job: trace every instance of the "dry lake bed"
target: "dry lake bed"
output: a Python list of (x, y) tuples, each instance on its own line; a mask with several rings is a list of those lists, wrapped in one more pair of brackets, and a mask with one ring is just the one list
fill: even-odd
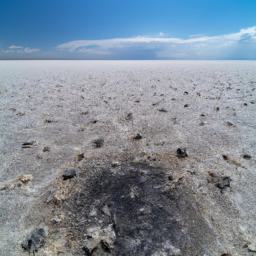
[(236, 61), (0, 61), (0, 256), (40, 255), (133, 256), (245, 256), (256, 255), (256, 62)]

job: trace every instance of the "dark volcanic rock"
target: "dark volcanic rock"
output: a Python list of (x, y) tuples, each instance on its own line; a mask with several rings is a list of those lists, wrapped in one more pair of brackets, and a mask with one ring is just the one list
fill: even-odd
[(33, 253), (33, 256), (38, 250), (38, 249), (44, 246), (46, 237), (47, 237), (47, 231), (43, 228), (37, 228), (33, 230), (22, 243), (21, 245), (23, 249), (29, 252), (30, 253), (28, 254)]
[(247, 154), (244, 154), (243, 157), (244, 159), (249, 160), (251, 159), (251, 155)]
[(132, 113), (128, 113), (125, 118), (128, 122), (129, 121), (133, 119), (133, 114)]
[(177, 157), (179, 158), (183, 158), (188, 157), (188, 155), (186, 151), (186, 148), (178, 148), (176, 152)]
[(142, 135), (139, 133), (138, 133), (132, 138), (135, 140), (141, 140), (142, 139)]
[(165, 108), (161, 108), (157, 110), (160, 112), (168, 113), (166, 112), (168, 112)]
[(95, 140), (94, 139), (93, 143), (96, 148), (101, 148), (102, 147), (104, 143), (104, 139), (100, 138)]
[(225, 189), (230, 187), (231, 185), (231, 178), (228, 176), (218, 176), (218, 175), (211, 172), (209, 172), (209, 176), (208, 181), (209, 183), (213, 183), (216, 187), (220, 189), (220, 190), (222, 194)]
[(28, 141), (30, 142), (25, 142), (22, 144), (22, 148), (31, 148), (35, 143), (35, 141)]
[(72, 168), (68, 168), (70, 169), (65, 169), (63, 175), (62, 174), (63, 180), (65, 180), (70, 179), (75, 177), (75, 175), (76, 177), (78, 173), (78, 169)]

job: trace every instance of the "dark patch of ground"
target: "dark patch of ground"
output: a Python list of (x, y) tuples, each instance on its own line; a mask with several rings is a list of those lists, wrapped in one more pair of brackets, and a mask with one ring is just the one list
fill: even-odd
[(78, 245), (76, 255), (116, 255), (120, 256), (149, 255), (204, 255), (207, 251), (207, 241), (213, 240), (213, 234), (209, 227), (201, 216), (193, 197), (188, 189), (182, 184), (171, 190), (171, 182), (166, 174), (166, 170), (159, 168), (152, 167), (144, 163), (130, 163), (128, 164), (123, 164), (118, 171), (113, 172), (109, 169), (102, 170), (88, 179), (81, 185), (82, 191), (75, 193), (64, 205), (64, 210), (68, 212), (70, 229), (73, 238)]

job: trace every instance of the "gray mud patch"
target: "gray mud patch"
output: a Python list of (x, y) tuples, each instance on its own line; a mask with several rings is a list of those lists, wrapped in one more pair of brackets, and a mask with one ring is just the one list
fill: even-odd
[(174, 189), (170, 187), (172, 182), (170, 178), (167, 174), (167, 170), (150, 166), (144, 163), (130, 163), (121, 165), (118, 170), (105, 169), (84, 180), (84, 184), (80, 184), (82, 189), (78, 192), (74, 193), (72, 197), (63, 205), (64, 209), (69, 217), (67, 221), (72, 237), (76, 245), (74, 249), (76, 255), (116, 255), (120, 256), (137, 255), (201, 255), (207, 254), (208, 243), (214, 240), (213, 232), (200, 214), (197, 204), (189, 190), (181, 184)]

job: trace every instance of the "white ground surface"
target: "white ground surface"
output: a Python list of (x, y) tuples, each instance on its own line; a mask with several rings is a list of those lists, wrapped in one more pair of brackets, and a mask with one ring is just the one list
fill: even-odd
[[(33, 179), (28, 185), (0, 191), (0, 255), (27, 255), (21, 250), (20, 243), (29, 231), (39, 224), (36, 216), (40, 209), (34, 209), (33, 205), (40, 197), (47, 187), (55, 178), (59, 170), (73, 161), (78, 153), (84, 152), (86, 156), (106, 152), (115, 155), (135, 148), (146, 154), (175, 155), (177, 147), (186, 147), (190, 158), (181, 165), (181, 171), (196, 174), (191, 176), (194, 191), (201, 205), (204, 217), (216, 234), (216, 242), (207, 255), (220, 255), (225, 252), (234, 255), (253, 255), (253, 251), (256, 247), (256, 71), (256, 62), (198, 61), (0, 61), (0, 180), (1, 184), (12, 180), (23, 174), (33, 174)], [(209, 171), (217, 174), (231, 176), (231, 186), (221, 194), (218, 188), (207, 182)], [(102, 136), (105, 141), (103, 148), (96, 151), (91, 145), (92, 140)], [(144, 138), (135, 145), (130, 137), (139, 132)], [(35, 141), (33, 148), (24, 149), (21, 144), (28, 141)], [(125, 118), (129, 112), (133, 113), (133, 122), (127, 122)], [(54, 253), (48, 254), (39, 251), (38, 255), (58, 255)], [(50, 147), (49, 153), (41, 150), (46, 146)], [(243, 154), (249, 154), (252, 159), (244, 159)], [(229, 162), (223, 159), (222, 154), (229, 156)], [(167, 113), (158, 111), (162, 108), (166, 109)], [(86, 115), (82, 113), (88, 111)]]

